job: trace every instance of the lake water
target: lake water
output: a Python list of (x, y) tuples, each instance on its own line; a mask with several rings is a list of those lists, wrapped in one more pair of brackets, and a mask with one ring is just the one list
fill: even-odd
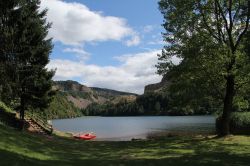
[(80, 132), (94, 132), (97, 136), (97, 140), (107, 140), (118, 141), (131, 140), (132, 138), (139, 139), (146, 139), (149, 135), (169, 132), (192, 133), (211, 133), (215, 131), (215, 116), (145, 116), (139, 117), (84, 117), (71, 119), (53, 120), (53, 127), (58, 130), (67, 132), (71, 132), (75, 133)]

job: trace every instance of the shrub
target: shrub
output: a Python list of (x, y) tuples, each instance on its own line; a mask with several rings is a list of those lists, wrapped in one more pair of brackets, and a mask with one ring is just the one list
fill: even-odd
[(0, 111), (2, 111), (8, 113), (13, 113), (14, 115), (15, 111), (14, 111), (3, 103), (3, 102), (0, 101)]
[(16, 119), (15, 115), (15, 111), (14, 111), (10, 108), (6, 106), (3, 102), (0, 101), (0, 123), (5, 125), (14, 127), (18, 128), (16, 127), (20, 127), (22, 128), (21, 124), (20, 126), (21, 122), (20, 121)]
[[(245, 134), (250, 135), (250, 112), (235, 112), (231, 114), (230, 123), (230, 132), (233, 134)], [(216, 123), (216, 127), (218, 133), (222, 128), (221, 121), (221, 116), (217, 118)]]

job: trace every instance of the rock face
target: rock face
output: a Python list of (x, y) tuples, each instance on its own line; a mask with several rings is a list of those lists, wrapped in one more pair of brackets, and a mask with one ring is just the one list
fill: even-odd
[(54, 87), (59, 90), (62, 91), (66, 92), (69, 91), (77, 91), (85, 93), (87, 93), (91, 92), (91, 89), (84, 85), (82, 85), (75, 81), (67, 80), (69, 81), (56, 81)]
[(144, 94), (147, 93), (153, 92), (157, 92), (161, 91), (164, 87), (167, 87), (170, 83), (167, 79), (167, 78), (168, 77), (164, 76), (161, 81), (161, 82), (154, 84), (150, 84), (146, 86), (145, 86), (144, 90)]
[(137, 94), (125, 92), (118, 91), (109, 89), (102, 88), (92, 87), (90, 88), (97, 93), (99, 93), (97, 94), (106, 98), (108, 98), (116, 96), (138, 96)]
[(111, 102), (115, 103), (120, 101), (120, 99), (127, 99), (130, 101), (135, 100), (137, 96), (136, 94), (123, 92), (108, 89), (98, 88), (96, 87), (90, 88), (75, 81), (67, 80), (69, 81), (56, 81), (55, 80), (53, 89), (55, 89), (65, 94), (69, 102), (73, 103), (74, 106), (80, 109), (84, 109), (88, 107), (90, 104), (95, 103), (102, 104), (106, 102)]
[(83, 109), (88, 107), (86, 106), (89, 106), (92, 102), (90, 100), (79, 98), (74, 97), (70, 95), (68, 97), (67, 95), (67, 100), (73, 103), (75, 107), (76, 106), (78, 108)]

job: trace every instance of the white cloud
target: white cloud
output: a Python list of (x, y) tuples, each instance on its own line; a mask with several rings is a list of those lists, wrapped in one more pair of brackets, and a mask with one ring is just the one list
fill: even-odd
[(67, 48), (63, 49), (63, 52), (70, 53), (72, 53), (76, 55), (79, 60), (83, 60), (84, 61), (90, 57), (90, 53), (86, 52), (84, 49), (79, 47), (80, 48), (74, 47), (76, 48)]
[(115, 40), (119, 41), (125, 38), (131, 38), (132, 44), (138, 44), (139, 40), (138, 37), (132, 28), (128, 26), (126, 20), (122, 18), (110, 16), (105, 16), (100, 12), (92, 11), (83, 4), (74, 2), (66, 2), (59, 0), (41, 0), (41, 9), (48, 8), (48, 21), (53, 23), (51, 28), (49, 32), (49, 36), (54, 38), (54, 41), (59, 41), (66, 45), (79, 45), (85, 42), (95, 42), (100, 41)]
[(130, 47), (131, 46), (135, 46), (139, 44), (140, 42), (140, 37), (137, 35), (134, 36), (129, 40), (126, 41), (126, 45)]
[(143, 31), (146, 33), (152, 32), (154, 30), (154, 26), (152, 25), (148, 25), (143, 27)]
[(84, 55), (88, 54), (90, 53), (88, 53), (82, 49), (80, 48), (66, 48), (62, 51), (64, 52), (68, 52), (80, 54)]
[(151, 41), (146, 44), (150, 45), (164, 45), (166, 43), (162, 40), (153, 40), (155, 41)]
[(124, 63), (120, 66), (126, 71), (132, 73), (134, 73), (134, 75), (139, 77), (142, 76), (155, 75), (156, 71), (155, 65), (157, 64), (158, 60), (157, 54), (158, 54), (161, 52), (157, 50), (156, 52), (154, 49), (154, 51), (139, 53), (137, 54), (125, 55), (117, 57), (115, 58), (117, 59), (121, 62)]
[(91, 65), (85, 64), (81, 62), (77, 62), (68, 60), (64, 60), (60, 59), (52, 60), (48, 66), (49, 70), (50, 69), (58, 68), (56, 74), (54, 78), (56, 80), (64, 80), (76, 78), (80, 78), (81, 82), (82, 83), (88, 86), (94, 86), (124, 91), (137, 93), (142, 94), (144, 90), (144, 86), (150, 84), (155, 83), (160, 81), (162, 77), (156, 74), (156, 70), (155, 66), (158, 60), (156, 55), (162, 51), (156, 50), (158, 51), (153, 51), (135, 54), (127, 55), (116, 57), (122, 64), (116, 67), (112, 66), (105, 66), (103, 67), (95, 65)]
[(182, 59), (177, 57), (178, 56), (174, 56), (171, 58), (171, 62), (175, 65), (181, 64), (179, 63), (183, 60)]
[(157, 33), (159, 34), (155, 34), (151, 36), (151, 40), (148, 42), (146, 43), (149, 45), (163, 45), (167, 43), (163, 41), (163, 38), (161, 33)]

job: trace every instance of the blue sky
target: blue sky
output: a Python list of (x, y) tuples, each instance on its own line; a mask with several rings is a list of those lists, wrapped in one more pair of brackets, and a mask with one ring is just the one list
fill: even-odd
[(162, 24), (163, 18), (158, 9), (158, 0), (66, 0), (41, 0), (41, 9), (48, 8), (48, 21), (53, 23), (49, 33), (49, 37), (53, 37), (54, 48), (51, 57), (51, 61), (47, 68), (58, 69), (53, 80), (75, 80), (88, 86), (93, 86), (137, 93), (142, 94), (145, 85), (161, 81), (161, 76), (157, 75), (155, 66), (157, 63), (157, 55), (163, 46), (161, 32), (163, 32)]

